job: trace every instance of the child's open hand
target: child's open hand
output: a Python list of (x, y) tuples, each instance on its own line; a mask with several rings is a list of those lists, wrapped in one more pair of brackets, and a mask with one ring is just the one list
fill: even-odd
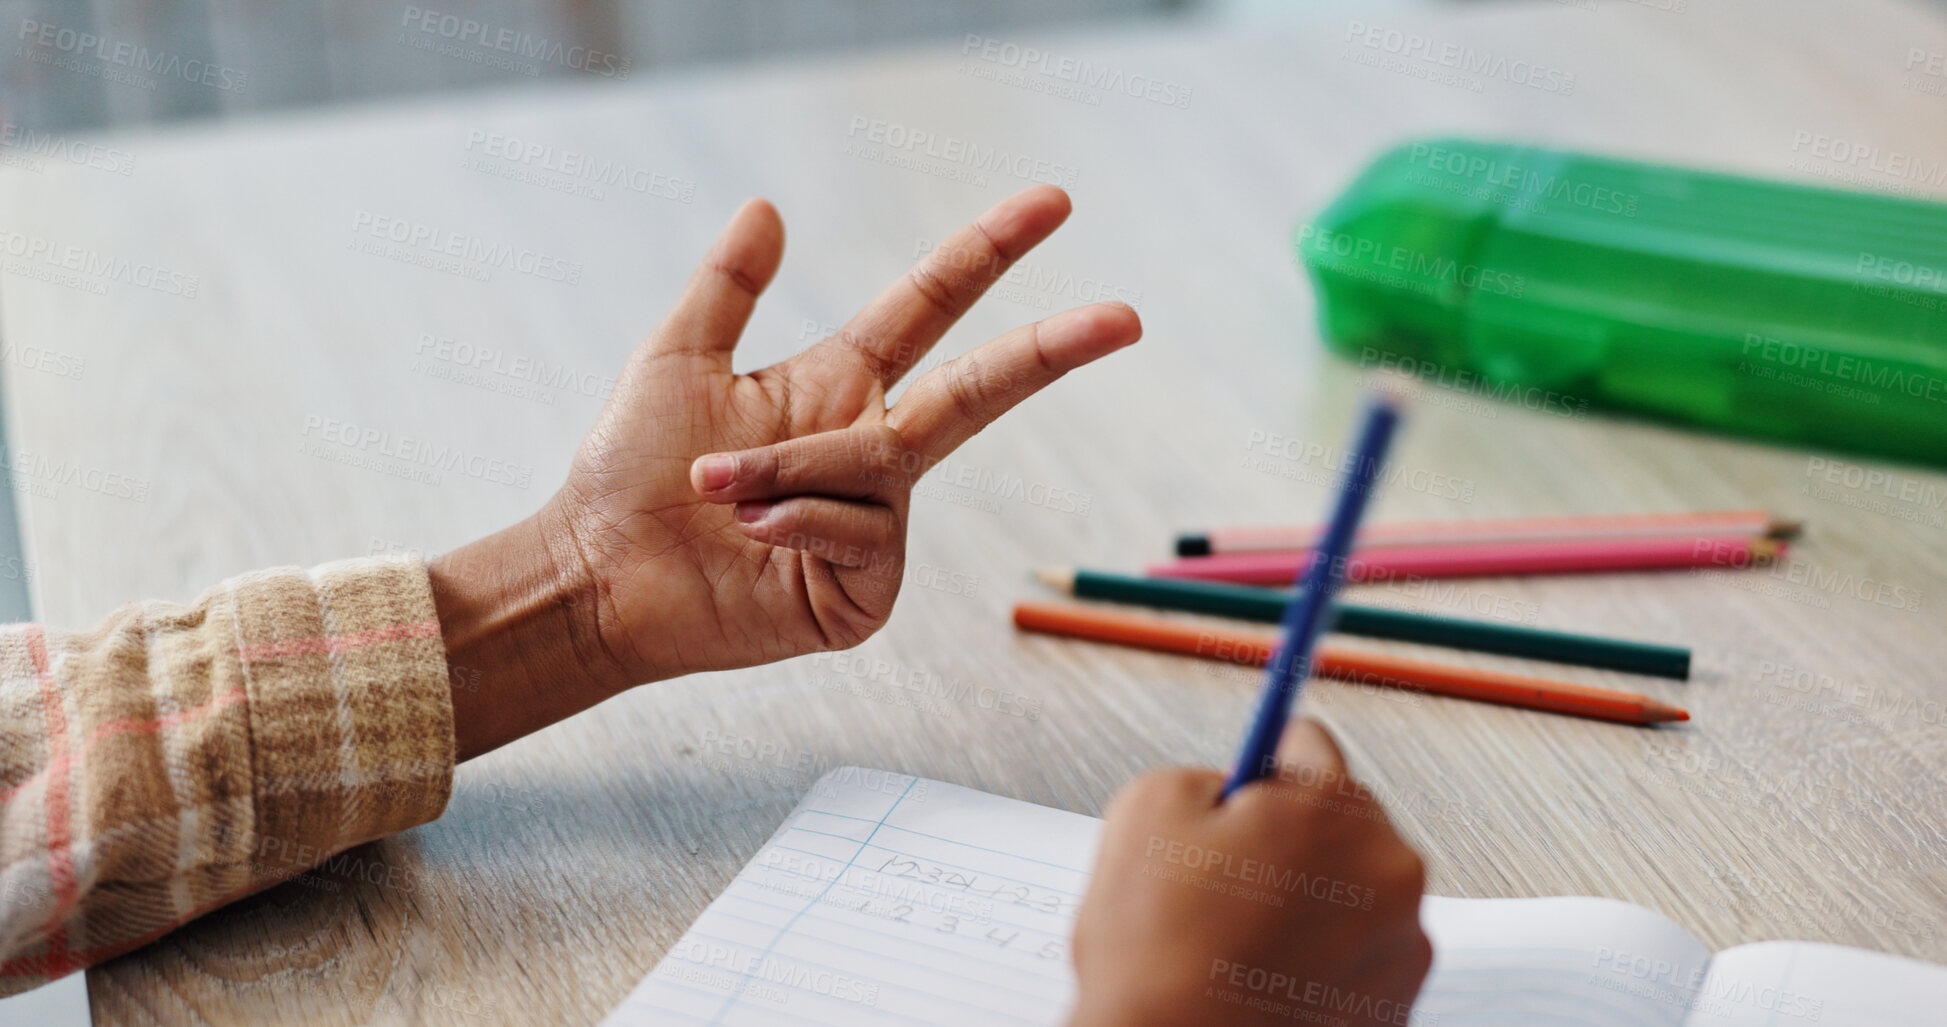
[(753, 200), (741, 209), (693, 277), (679, 303), (633, 354), (553, 507), (596, 589), (602, 644), (634, 682), (751, 665), (859, 643), (887, 621), (901, 581), (910, 486), (918, 476), (1013, 406), (1068, 371), (1137, 340), (1141, 324), (1127, 306), (1096, 304), (1021, 327), (923, 376), (889, 409), (885, 396), (1000, 274), (1062, 223), (1071, 208), (1062, 190), (1039, 186), (1004, 200), (919, 263), (834, 335), (796, 356), (746, 375), (732, 374), (732, 352), (759, 295), (780, 266), (784, 226), (768, 202)]
[(694, 672), (748, 666), (859, 643), (887, 620), (901, 581), (910, 486), (921, 474), (1010, 408), (1067, 372), (1137, 340), (1142, 328), (1133, 310), (1120, 304), (1092, 304), (1016, 329), (922, 376), (889, 408), (885, 396), (996, 279), (1065, 220), (1070, 200), (1060, 189), (1041, 185), (1004, 200), (930, 254), (831, 337), (793, 357), (749, 374), (732, 373), (732, 354), (758, 297), (780, 265), (784, 227), (770, 204), (754, 199), (737, 212), (667, 317), (636, 349), (575, 459), (567, 482), (536, 518), (435, 561), (432, 572), (450, 664), (486, 666), (507, 680), (473, 694), (453, 693), (461, 755), (484, 751), (635, 684)]
[(1277, 771), (1219, 803), (1224, 777), (1212, 770), (1174, 769), (1150, 773), (1125, 788), (1108, 807), (1095, 873), (1075, 931), (1074, 956), (1081, 994), (1070, 1027), (1146, 1027), (1150, 1025), (1242, 1025), (1303, 1023), (1404, 1024), (1432, 957), (1417, 915), (1424, 877), (1422, 861), (1390, 827), (1368, 790), (1351, 779), (1335, 742), (1314, 720), (1293, 721), (1282, 740)]

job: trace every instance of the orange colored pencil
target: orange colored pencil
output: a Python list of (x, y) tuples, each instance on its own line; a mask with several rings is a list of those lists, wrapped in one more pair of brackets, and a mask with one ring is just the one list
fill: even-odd
[[(1637, 693), (1322, 646), (1314, 651), (1312, 675), (1635, 724), (1688, 720), (1688, 712)], [(1268, 662), (1278, 641), (1277, 636), (1209, 627), (1168, 619), (1135, 615), (1075, 604), (1023, 602), (1013, 608), (1016, 628), (1255, 666)]]

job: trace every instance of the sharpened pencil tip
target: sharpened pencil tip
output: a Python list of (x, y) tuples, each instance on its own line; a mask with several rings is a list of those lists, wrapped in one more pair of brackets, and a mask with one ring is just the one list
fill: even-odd
[(1644, 711), (1648, 720), (1653, 723), (1676, 722), (1687, 721), (1691, 719), (1689, 712), (1685, 709), (1658, 702), (1651, 701), (1644, 704)]
[(1073, 593), (1075, 574), (1074, 568), (1062, 567), (1039, 567), (1032, 570), (1032, 576), (1044, 585), (1062, 592)]

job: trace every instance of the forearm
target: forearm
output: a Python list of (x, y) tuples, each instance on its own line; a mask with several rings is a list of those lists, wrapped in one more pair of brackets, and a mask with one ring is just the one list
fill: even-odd
[[(443, 811), (455, 764), (578, 712), (634, 682), (593, 641), (598, 607), (586, 578), (561, 558), (545, 513), (421, 566), (410, 562), (366, 560), (253, 573), (219, 585), (186, 607), (156, 602), (125, 607), (91, 632), (64, 632), (26, 624), (0, 628), (0, 672), (27, 685), (0, 698), (0, 986), (0, 995), (21, 990), (148, 942), (197, 915), (309, 868), (344, 848), (423, 823)], [(155, 866), (157, 851), (176, 854), (171, 866)]]
[(91, 632), (66, 632), (30, 624), (0, 627), (0, 677), (26, 685), (0, 693), (0, 963), (0, 994), (21, 990), (145, 943), (204, 911), (304, 870), (344, 848), (428, 821), (444, 809), (451, 783), (453, 751), (445, 665), (425, 573), (415, 562), (357, 560), (302, 571), (287, 568), (244, 575), (211, 589), (190, 606), (150, 602), (123, 608)]
[(599, 624), (601, 613), (592, 579), (563, 537), (551, 508), (508, 528), (432, 560), (428, 570), (449, 669), (457, 759), (464, 762), (586, 709), (635, 684), (601, 646)]

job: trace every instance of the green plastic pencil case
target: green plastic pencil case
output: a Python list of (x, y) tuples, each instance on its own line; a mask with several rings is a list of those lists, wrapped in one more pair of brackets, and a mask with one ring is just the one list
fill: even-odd
[(1896, 196), (1826, 189), (1539, 148), (1458, 140), (1427, 140), (1402, 145), (1378, 157), (1319, 217), (1296, 228), (1295, 248), (1317, 287), (1322, 332), (1330, 347), (1363, 364), (1552, 413), (1600, 407), (1646, 414), (1725, 431), (1940, 464), (1947, 455), (1947, 206)]

